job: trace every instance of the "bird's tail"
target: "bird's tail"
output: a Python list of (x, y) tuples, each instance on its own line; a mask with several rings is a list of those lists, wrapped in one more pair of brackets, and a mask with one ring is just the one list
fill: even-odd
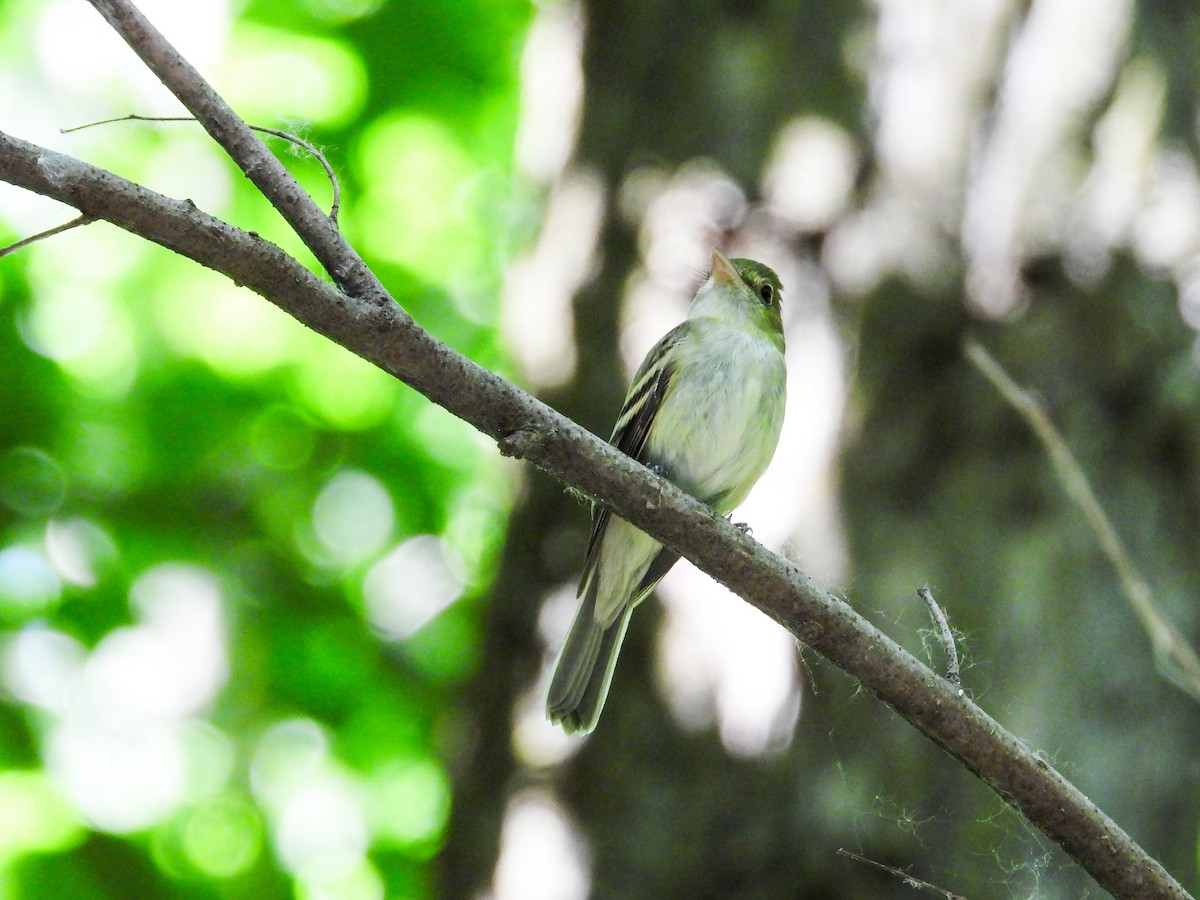
[(618, 617), (607, 627), (597, 622), (594, 614), (597, 579), (592, 579), (579, 608), (555, 665), (547, 695), (547, 713), (551, 721), (562, 726), (567, 733), (589, 733), (596, 725), (607, 696), (618, 656), (634, 604), (627, 604)]

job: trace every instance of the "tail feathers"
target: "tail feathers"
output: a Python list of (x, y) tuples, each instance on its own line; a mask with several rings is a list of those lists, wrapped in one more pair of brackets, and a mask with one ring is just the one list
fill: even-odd
[(593, 591), (589, 590), (581, 603), (554, 669), (547, 696), (547, 713), (551, 721), (562, 726), (567, 733), (589, 733), (596, 725), (608, 693), (620, 648), (632, 610), (632, 605), (627, 605), (618, 618), (607, 627), (596, 622), (594, 615), (595, 600)]

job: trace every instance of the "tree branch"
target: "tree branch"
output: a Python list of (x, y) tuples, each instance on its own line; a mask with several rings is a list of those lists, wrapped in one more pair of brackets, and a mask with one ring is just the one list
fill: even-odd
[(945, 614), (933, 596), (931, 588), (926, 585), (917, 590), (918, 596), (925, 602), (936, 625), (946, 659), (946, 665), (945, 678), (956, 686), (961, 686), (958, 655), (953, 634)]
[(839, 847), (838, 854), (874, 867), (894, 876), (901, 880), (908, 886), (918, 890), (928, 890), (940, 894), (947, 900), (966, 900), (966, 898), (910, 874), (894, 867), (865, 857)]
[[(331, 185), (332, 193), (331, 207), (328, 216), (336, 225), (341, 205), (341, 189), (340, 182), (332, 166), (321, 150), (310, 142), (294, 134), (273, 128), (249, 124), (248, 126), (252, 131), (280, 138), (305, 151), (321, 165)], [(99, 126), (131, 121), (152, 123), (159, 122), (180, 122), (199, 123), (199, 120), (191, 116), (148, 116), (132, 113), (124, 116), (97, 121), (67, 128), (60, 129), (60, 133), (67, 134)]]
[(279, 212), (336, 282), (347, 291), (381, 305), (393, 303), (383, 286), (357, 253), (342, 238), (335, 223), (329, 219), (286, 168), (202, 76), (157, 30), (133, 4), (124, 0), (88, 0), (91, 4), (129, 45), (144, 63), (192, 114)]
[(1159, 607), (1148, 582), (1139, 570), (1097, 497), (1084, 471), (1043, 406), (1034, 395), (1019, 386), (981, 343), (969, 338), (963, 347), (967, 358), (1026, 422), (1045, 448), (1060, 483), (1070, 498), (1079, 508), (1117, 575), (1126, 598), (1150, 639), (1157, 668), (1165, 678), (1195, 699), (1200, 700), (1200, 658)]
[(559, 480), (592, 495), (749, 601), (857, 680), (971, 770), (1061, 846), (1105, 888), (1120, 898), (1184, 898), (1188, 896), (1163, 868), (1069, 782), (960, 692), (839, 600), (704, 505), (527, 394), (432, 338), (394, 304), (380, 305), (346, 294), (312, 273), (271, 243), (201, 212), (190, 202), (173, 200), (91, 165), (0, 133), (0, 179), (75, 207), (84, 215), (106, 221), (181, 254), (254, 290), (305, 324), (395, 376)]
[(199, 211), (189, 202), (172, 200), (72, 158), (0, 133), (0, 179), (62, 202), (179, 253), (254, 290), (308, 326), (397, 377), (556, 478), (595, 497), (752, 603), (857, 680), (976, 774), (1075, 858), (1103, 887), (1121, 898), (1184, 898), (1189, 896), (1169, 874), (1078, 790), (960, 692), (839, 600), (708, 508), (537, 400), (427, 335), (393, 300), (324, 214), (249, 129), (129, 3), (112, 0), (91, 0), (286, 218), (343, 290), (328, 284), (268, 242)]
[(71, 221), (38, 233), (6, 246), (0, 248), (0, 259), (39, 241), (47, 239), (74, 228), (89, 224), (94, 220), (85, 215), (80, 215)]

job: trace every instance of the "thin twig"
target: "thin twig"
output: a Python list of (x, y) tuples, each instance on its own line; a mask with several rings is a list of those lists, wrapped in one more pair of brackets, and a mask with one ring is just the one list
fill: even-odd
[[(341, 194), (340, 183), (331, 165), (321, 151), (313, 144), (293, 134), (279, 130), (247, 123), (250, 129), (286, 140), (303, 149), (315, 158), (322, 166), (331, 184), (333, 196), (329, 217), (336, 224), (340, 210)], [(148, 116), (137, 114), (130, 114), (125, 116), (98, 121), (59, 130), (64, 134), (70, 133), (101, 125), (130, 121), (153, 122), (189, 122), (200, 123), (197, 118), (188, 116), (182, 117), (170, 117)]]
[(0, 249), (0, 259), (38, 241), (46, 239), (71, 229), (91, 223), (96, 218), (86, 215), (81, 215), (71, 221), (23, 239)]
[(859, 855), (840, 847), (837, 851), (838, 854), (877, 868), (895, 876), (905, 882), (907, 886), (919, 889), (926, 889), (936, 892), (948, 900), (967, 900), (962, 896), (923, 880), (901, 870), (880, 862)]
[(1159, 609), (1148, 583), (1140, 573), (1091, 487), (1083, 470), (1039, 401), (1015, 382), (981, 344), (970, 338), (965, 344), (965, 355), (1025, 420), (1046, 449), (1063, 488), (1083, 513), (1085, 520), (1096, 536), (1104, 553), (1116, 571), (1124, 593), (1150, 638), (1158, 671), (1169, 681), (1200, 701), (1200, 661), (1191, 647)]
[(959, 667), (959, 660), (953, 634), (946, 617), (933, 595), (931, 589), (927, 586), (923, 586), (916, 592), (927, 605), (936, 625), (937, 625), (947, 662), (945, 674), (946, 679), (956, 685), (961, 686)]

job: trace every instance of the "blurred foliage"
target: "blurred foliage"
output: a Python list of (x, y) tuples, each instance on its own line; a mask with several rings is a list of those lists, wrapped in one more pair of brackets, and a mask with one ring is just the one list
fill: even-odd
[[(495, 453), (462, 423), (223, 278), (99, 224), (31, 247), (0, 264), (0, 665), (10, 704), (0, 710), (0, 892), (5, 897), (431, 897), (428, 861), (444, 840), (451, 784), (438, 755), (450, 694), (475, 665), (479, 636), (473, 605), (494, 561), (509, 501)], [(506, 369), (496, 330), (500, 268), (527, 205), (514, 188), (511, 159), (517, 111), (517, 64), (531, 8), (524, 0), (409, 3), (267, 0), (174, 14), (161, 4), (144, 6), (250, 122), (298, 132), (324, 149), (343, 180), (342, 224), (413, 315), (435, 334), (491, 368)], [(118, 123), (54, 141), (64, 149), (197, 204), (310, 260), (276, 215), (193, 125)], [(58, 102), (50, 93), (82, 71), (108, 82), (104, 55), (70, 61), (54, 36), (64, 17), (95, 17), (84, 3), (0, 2), (0, 83), (26, 86), (3, 126), (22, 136), (132, 112), (171, 111), (160, 88)], [(0, 243), (26, 235), (63, 212), (7, 193), (0, 198)], [(326, 205), (331, 189), (316, 163), (272, 140), (308, 189)]]

